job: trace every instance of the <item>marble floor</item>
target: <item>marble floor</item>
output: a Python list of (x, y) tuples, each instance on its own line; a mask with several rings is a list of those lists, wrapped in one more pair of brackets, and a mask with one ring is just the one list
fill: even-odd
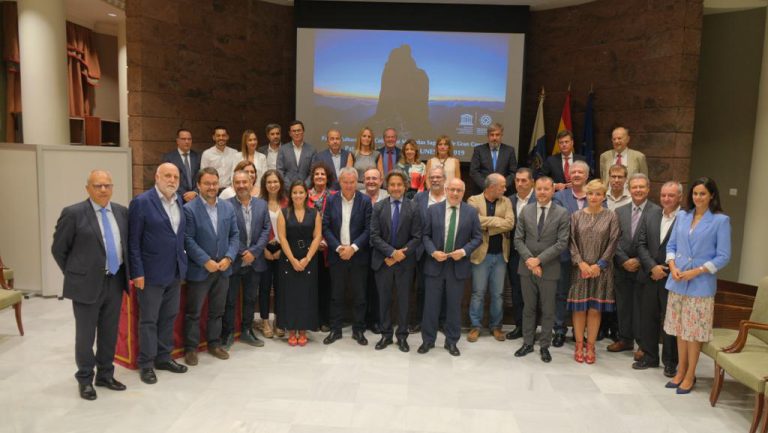
[(0, 432), (171, 432), (245, 432), (292, 433), (353, 432), (485, 432), (590, 432), (680, 432), (701, 433), (748, 432), (754, 394), (728, 377), (716, 409), (707, 403), (712, 381), (712, 361), (702, 355), (696, 389), (689, 395), (679, 396), (662, 386), (666, 380), (661, 370), (632, 371), (630, 353), (611, 354), (605, 351), (606, 342), (600, 343), (597, 365), (576, 364), (571, 357), (572, 344), (553, 350), (553, 363), (542, 364), (537, 351), (520, 360), (512, 356), (521, 342), (497, 342), (485, 333), (477, 343), (460, 342), (461, 356), (453, 359), (442, 347), (442, 335), (438, 339), (438, 347), (425, 356), (415, 353), (421, 339), (417, 334), (410, 337), (411, 352), (403, 355), (394, 345), (381, 352), (355, 344), (345, 329), (345, 338), (328, 347), (322, 344), (322, 334), (313, 334), (306, 348), (290, 348), (285, 341), (269, 340), (263, 348), (255, 349), (238, 343), (233, 347), (230, 360), (221, 361), (202, 353), (200, 364), (181, 376), (159, 371), (159, 382), (152, 386), (141, 383), (137, 373), (117, 366), (116, 377), (129, 387), (124, 393), (97, 388), (99, 399), (91, 403), (78, 398), (74, 376), (74, 326), (70, 302), (36, 297), (24, 301), (25, 337), (18, 337), (12, 310), (0, 311)]

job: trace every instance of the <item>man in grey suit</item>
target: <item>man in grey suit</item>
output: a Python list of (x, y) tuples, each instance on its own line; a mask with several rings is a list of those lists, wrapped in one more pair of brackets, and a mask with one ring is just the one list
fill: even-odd
[(282, 176), (287, 187), (295, 180), (303, 180), (308, 186), (310, 182), (310, 170), (315, 151), (311, 144), (304, 142), (304, 125), (300, 120), (295, 120), (289, 124), (289, 133), (291, 137), (291, 141), (281, 146), (277, 158), (276, 166), (278, 171)]
[(381, 339), (376, 345), (376, 350), (382, 350), (392, 343), (393, 329), (390, 311), (393, 292), (396, 291), (397, 303), (397, 340), (399, 349), (403, 352), (409, 352), (409, 347), (407, 343), (409, 291), (413, 278), (418, 247), (421, 242), (421, 221), (416, 203), (404, 198), (407, 179), (402, 172), (392, 170), (387, 177), (387, 186), (389, 197), (375, 205), (372, 212), (370, 241), (372, 246), (372, 266), (378, 292), (381, 323)]
[(517, 358), (532, 353), (535, 334), (537, 306), (541, 308), (541, 333), (539, 339), (541, 361), (551, 362), (550, 346), (555, 317), (555, 298), (560, 271), (559, 255), (568, 247), (570, 228), (570, 220), (568, 210), (551, 202), (555, 189), (553, 180), (546, 176), (538, 178), (535, 184), (536, 202), (526, 205), (518, 216), (514, 240), (514, 245), (520, 256), (520, 262), (518, 267), (524, 300), (523, 331), (524, 342), (521, 348), (514, 353)]
[[(64, 208), (57, 222), (51, 248), (51, 253), (64, 275), (63, 296), (72, 300), (76, 330), (75, 353), (78, 370), (75, 375), (78, 382), (80, 398), (94, 401), (98, 396), (93, 386), (95, 367), (96, 371), (95, 385), (118, 391), (126, 390), (126, 386), (114, 379), (114, 357), (123, 292), (127, 287), (128, 281), (126, 267), (128, 256), (128, 209), (111, 201), (113, 187), (111, 174), (103, 170), (93, 170), (89, 176), (85, 187), (90, 199)], [(97, 347), (95, 356), (93, 350), (94, 340)]]

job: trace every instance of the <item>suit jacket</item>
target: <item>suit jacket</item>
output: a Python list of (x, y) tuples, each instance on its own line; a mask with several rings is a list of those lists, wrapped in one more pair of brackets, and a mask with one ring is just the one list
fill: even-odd
[[(422, 229), (422, 238), (423, 236), (424, 230), (426, 223), (427, 217), (427, 213), (429, 201), (429, 190), (425, 190), (417, 193), (412, 200), (415, 204), (419, 212)], [(424, 247), (423, 242), (419, 242), (417, 249), (417, 260), (420, 260), (424, 252)]]
[(538, 234), (537, 203), (526, 205), (521, 212), (516, 225), (514, 241), (515, 248), (521, 258), (518, 267), (518, 274), (526, 276), (531, 275), (531, 271), (527, 268), (525, 261), (534, 256), (541, 261), (542, 273), (542, 278), (546, 280), (558, 280), (560, 276), (560, 264), (558, 259), (562, 252), (568, 249), (570, 233), (570, 215), (566, 209), (552, 202), (547, 213), (541, 235)]
[[(634, 174), (639, 172), (648, 175), (648, 169), (645, 156), (644, 154), (633, 149), (627, 148), (627, 166), (628, 178)], [(601, 178), (606, 185), (608, 184), (609, 173), (609, 169), (616, 157), (616, 153), (612, 148), (610, 150), (603, 152), (600, 157), (600, 168)]]
[[(63, 296), (74, 301), (91, 305), (97, 301), (105, 278), (106, 252), (97, 216), (89, 199), (64, 208), (57, 222), (50, 251), (64, 275)], [(124, 263), (127, 267), (129, 258), (128, 249), (128, 209), (111, 201), (111, 207), (120, 232)], [(127, 290), (128, 283), (126, 270), (123, 290)]]
[[(351, 244), (355, 244), (359, 250), (352, 256), (351, 261), (356, 264), (363, 266), (369, 266), (370, 254), (370, 222), (372, 210), (370, 199), (364, 193), (356, 192), (353, 201), (353, 205), (349, 225)], [(323, 217), (323, 235), (328, 246), (328, 261), (329, 267), (341, 261), (336, 249), (341, 245), (340, 239), (342, 220), (342, 192), (329, 197)]]
[(477, 210), (482, 232), (482, 243), (475, 249), (470, 258), (471, 263), (476, 264), (480, 264), (486, 257), (489, 245), (490, 236), (495, 235), (502, 235), (502, 250), (505, 263), (509, 259), (511, 239), (515, 225), (515, 217), (510, 200), (506, 197), (500, 197), (496, 204), (494, 216), (487, 216), (487, 205), (483, 193), (469, 197), (467, 203)]
[[(388, 156), (385, 151), (385, 146), (381, 147), (378, 150), (382, 163), (383, 168), (386, 169), (386, 165), (384, 161)], [(394, 152), (394, 169), (396, 167), (401, 155), (401, 149), (395, 145)], [(382, 173), (385, 178), (388, 173)]]
[[(671, 231), (671, 235), (667, 244), (667, 261), (674, 259), (676, 267), (680, 270), (684, 271), (702, 266), (706, 266), (718, 271), (727, 265), (731, 256), (731, 229), (729, 217), (721, 213), (714, 214), (709, 211), (705, 213), (693, 231), (689, 233), (693, 216), (693, 211), (687, 212), (682, 211), (677, 214), (675, 225)], [(717, 286), (716, 273), (707, 272), (689, 281), (676, 281), (671, 278), (667, 279), (666, 288), (681, 295), (704, 297), (714, 296)]]
[[(517, 206), (519, 199), (516, 193), (514, 193), (507, 197), (510, 199), (516, 222), (518, 218), (517, 211)], [(527, 202), (528, 204), (537, 202), (535, 194), (535, 190), (534, 192), (533, 190), (529, 197)]]
[[(650, 275), (651, 269), (657, 265), (664, 265), (666, 262), (666, 250), (667, 244), (676, 222), (677, 217), (673, 222), (663, 241), (660, 238), (663, 211), (661, 207), (656, 207), (648, 210), (647, 214), (637, 229), (638, 233), (638, 242), (637, 249), (638, 257), (641, 263), (642, 271), (638, 273), (638, 281), (643, 282), (650, 281)], [(678, 210), (678, 217), (683, 210)]]
[(470, 166), (470, 176), (478, 189), (483, 190), (484, 181), (487, 176), (492, 173), (498, 173), (504, 176), (507, 180), (506, 185), (507, 191), (515, 191), (514, 179), (517, 168), (517, 162), (514, 149), (513, 147), (502, 143), (498, 151), (496, 169), (493, 170), (492, 156), (489, 142), (474, 148)]
[(292, 141), (281, 145), (277, 158), (276, 166), (278, 171), (283, 176), (285, 183), (287, 189), (294, 180), (303, 180), (308, 186), (310, 182), (310, 170), (315, 151), (312, 145), (306, 142), (303, 143), (299, 161), (297, 163)]
[[(471, 268), (469, 258), (482, 241), (481, 227), (477, 212), (474, 208), (466, 203), (462, 202), (459, 208), (459, 220), (455, 235), (454, 244), (455, 250), (464, 249), (466, 256), (454, 263), (454, 276), (459, 279), (465, 279), (471, 277)], [(424, 268), (425, 275), (432, 276), (439, 276), (444, 273), (445, 264), (450, 258), (442, 262), (436, 261), (431, 255), (436, 251), (443, 251), (445, 244), (445, 236), (447, 228), (445, 222), (447, 205), (447, 201), (429, 207), (423, 235), (423, 241), (425, 250), (428, 255)]]
[(195, 178), (200, 169), (201, 155), (197, 152), (190, 149), (189, 156), (192, 178), (189, 178), (186, 173), (182, 159), (177, 149), (167, 153), (162, 156), (162, 163), (169, 162), (175, 165), (178, 169), (180, 173), (180, 179), (178, 191), (177, 191), (179, 195), (183, 195), (187, 192), (196, 190), (196, 180)]
[[(551, 177), (555, 183), (566, 183), (563, 168), (563, 163), (562, 154), (558, 153), (558, 154), (547, 157), (542, 166), (542, 173), (547, 176)], [(573, 153), (572, 158), (573, 161), (586, 161), (585, 157), (581, 155)]]
[[(313, 164), (318, 161), (323, 162), (329, 169), (334, 171), (335, 176), (334, 182), (330, 186), (331, 189), (338, 190), (339, 188), (339, 180), (338, 182), (339, 172), (335, 172), (335, 166), (333, 163), (332, 155), (330, 149), (325, 150), (320, 152), (315, 153), (313, 158), (312, 163)], [(340, 167), (343, 168), (346, 166), (348, 158), (351, 153), (347, 150), (340, 148)]]
[(631, 222), (632, 210), (635, 205), (631, 202), (615, 209), (619, 222), (621, 232), (614, 256), (614, 263), (617, 267), (621, 267), (623, 263), (631, 258), (638, 258), (638, 253), (637, 249), (638, 245), (640, 227), (651, 209), (655, 211), (660, 207), (648, 199), (638, 222), (634, 236), (631, 233)]
[[(235, 214), (231, 204), (223, 200), (217, 200), (216, 206), (218, 215), (217, 231), (214, 232), (212, 223), (205, 207), (205, 201), (199, 196), (183, 206), (186, 220), (185, 237), (185, 245), (189, 259), (187, 281), (202, 281), (206, 279), (209, 273), (203, 265), (210, 259), (217, 261), (227, 257), (234, 263), (237, 256), (240, 241)], [(232, 272), (232, 265), (223, 272), (224, 276), (229, 276)]]
[(251, 240), (248, 244), (246, 227), (241, 204), (235, 196), (227, 200), (231, 205), (235, 215), (239, 237), (239, 245), (236, 258), (232, 265), (232, 272), (240, 272), (242, 265), (242, 255), (247, 249), (255, 258), (250, 267), (256, 272), (262, 272), (267, 270), (267, 264), (263, 254), (264, 249), (268, 241), (271, 230), (271, 222), (267, 202), (259, 198), (253, 197), (250, 202), (251, 224)]
[(372, 257), (371, 268), (378, 271), (384, 264), (384, 259), (391, 256), (395, 249), (407, 248), (406, 259), (402, 262), (404, 266), (415, 267), (418, 247), (421, 243), (422, 229), (420, 213), (415, 202), (402, 198), (400, 208), (400, 217), (394, 244), (391, 244), (391, 232), (392, 218), (391, 197), (374, 204), (370, 226), (370, 241), (372, 249)]
[(179, 212), (179, 225), (175, 234), (170, 220), (158, 195), (157, 191), (154, 187), (132, 199), (129, 208), (129, 226), (128, 243), (130, 270), (131, 279), (145, 277), (145, 286), (167, 286), (175, 280), (183, 280), (186, 276), (188, 261), (185, 249), (185, 228), (186, 224), (183, 207), (183, 200), (177, 194), (176, 199)]

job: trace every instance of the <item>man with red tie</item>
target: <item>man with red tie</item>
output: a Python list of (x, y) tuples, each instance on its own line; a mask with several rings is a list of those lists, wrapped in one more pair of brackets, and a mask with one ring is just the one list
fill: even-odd
[(384, 178), (394, 169), (395, 169), (400, 158), (401, 149), (396, 146), (398, 138), (397, 131), (393, 128), (386, 128), (383, 134), (384, 146), (378, 150), (381, 156), (381, 164), (380, 169)]
[(557, 142), (561, 153), (549, 156), (545, 161), (542, 167), (543, 174), (552, 178), (555, 186), (555, 192), (571, 186), (569, 170), (574, 161), (578, 160), (582, 161), (586, 161), (585, 157), (574, 153), (574, 141), (572, 132), (566, 129), (557, 133)]

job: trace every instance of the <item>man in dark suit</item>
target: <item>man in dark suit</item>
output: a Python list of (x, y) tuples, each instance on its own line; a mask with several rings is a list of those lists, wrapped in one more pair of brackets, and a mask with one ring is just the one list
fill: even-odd
[[(513, 318), (515, 323), (515, 328), (506, 334), (505, 338), (509, 340), (517, 339), (523, 337), (523, 318), (524, 302), (519, 274), (517, 273), (519, 262), (519, 255), (515, 248), (511, 248), (508, 264), (508, 274), (510, 282)], [(511, 199), (515, 220), (517, 222), (518, 215), (527, 204), (536, 202), (536, 196), (534, 193), (534, 183), (533, 172), (530, 168), (522, 167), (515, 172), (515, 185), (516, 191), (508, 197)]]
[(163, 155), (162, 160), (163, 163), (169, 162), (176, 166), (180, 174), (180, 180), (177, 192), (182, 198), (185, 203), (190, 201), (197, 196), (196, 187), (196, 175), (200, 168), (201, 157), (199, 153), (191, 149), (192, 143), (192, 135), (190, 131), (182, 128), (177, 131), (176, 143), (177, 149)]
[(676, 216), (680, 209), (680, 203), (682, 196), (682, 186), (676, 180), (663, 184), (660, 193), (661, 208), (650, 208), (638, 231), (638, 254), (641, 264), (641, 270), (638, 274), (638, 279), (641, 285), (639, 314), (640, 332), (640, 347), (644, 354), (641, 359), (633, 363), (632, 368), (640, 370), (659, 366), (659, 350), (658, 343), (660, 335), (662, 336), (663, 349), (661, 359), (664, 365), (664, 376), (673, 378), (677, 371), (678, 358), (676, 338), (665, 333), (660, 325), (666, 309), (668, 292), (665, 287), (669, 269), (666, 263), (666, 246), (675, 223)]
[(262, 146), (258, 147), (258, 151), (266, 156), (267, 164), (267, 169), (277, 169), (277, 159), (281, 145), (281, 125), (272, 123), (265, 126), (265, 131), (267, 139), (267, 144)]
[(553, 203), (554, 184), (551, 178), (544, 176), (536, 180), (536, 204), (526, 205), (519, 215), (516, 225), (514, 244), (520, 255), (520, 263), (517, 271), (520, 275), (525, 305), (523, 324), (524, 341), (522, 347), (514, 353), (517, 358), (532, 353), (536, 328), (537, 308), (541, 307), (541, 333), (539, 339), (540, 355), (543, 362), (551, 362), (550, 347), (555, 316), (555, 299), (558, 280), (560, 276), (559, 256), (568, 246), (570, 231), (570, 218), (567, 210)]
[[(125, 207), (111, 201), (113, 186), (110, 173), (102, 170), (94, 170), (89, 175), (86, 187), (89, 199), (63, 209), (57, 223), (50, 252), (64, 274), (63, 296), (72, 300), (76, 330), (75, 354), (78, 370), (75, 376), (79, 384), (79, 393), (82, 399), (95, 400), (97, 396), (94, 386), (94, 368), (97, 368), (95, 385), (118, 391), (126, 390), (126, 386), (113, 378), (114, 368), (113, 364), (123, 292), (127, 287), (127, 277), (126, 264), (127, 258), (128, 211)], [(92, 350), (95, 340), (97, 345), (96, 355)]]
[(503, 135), (503, 126), (498, 123), (492, 123), (488, 128), (488, 143), (483, 144), (474, 148), (470, 166), (470, 176), (478, 191), (482, 191), (485, 178), (492, 173), (498, 173), (506, 178), (506, 187), (508, 191), (514, 191), (514, 179), (517, 166), (517, 162), (514, 148), (501, 142)]
[(549, 176), (553, 179), (556, 191), (571, 187), (569, 170), (574, 161), (586, 161), (585, 157), (574, 153), (574, 146), (573, 133), (568, 129), (558, 132), (557, 137), (557, 141), (560, 151), (560, 153), (547, 157), (542, 166), (542, 172), (545, 176)]
[(324, 344), (331, 344), (342, 337), (341, 329), (345, 290), (350, 289), (353, 293), (353, 338), (361, 345), (367, 345), (368, 341), (365, 336), (366, 286), (367, 273), (370, 262), (370, 221), (372, 209), (370, 200), (363, 194), (356, 192), (357, 172), (353, 167), (346, 167), (341, 170), (340, 181), (340, 193), (330, 196), (323, 217), (323, 234), (328, 246), (328, 260), (332, 289), (330, 307), (331, 330), (324, 340)]
[(182, 208), (183, 204), (181, 197), (176, 194), (180, 178), (178, 169), (171, 163), (163, 163), (157, 169), (155, 177), (155, 187), (139, 195), (131, 201), (129, 209), (129, 231), (128, 242), (130, 275), (136, 288), (139, 307), (139, 350), (138, 363), (141, 381), (151, 385), (158, 381), (154, 369), (183, 373), (188, 369), (172, 359), (174, 325), (180, 306), (180, 282), (186, 277), (187, 259), (185, 248), (185, 221)]
[(281, 146), (277, 158), (276, 166), (278, 171), (283, 177), (286, 187), (296, 180), (304, 181), (307, 186), (310, 182), (310, 170), (315, 151), (312, 145), (304, 141), (304, 126), (301, 121), (295, 120), (289, 124), (289, 133), (291, 137), (291, 141)]
[(392, 344), (393, 329), (390, 310), (393, 292), (395, 290), (398, 305), (397, 322), (397, 340), (399, 349), (404, 353), (410, 350), (407, 342), (408, 330), (408, 318), (409, 290), (413, 281), (413, 275), (416, 264), (417, 247), (421, 242), (421, 220), (415, 202), (404, 200), (407, 178), (402, 172), (394, 171), (387, 176), (387, 181), (389, 197), (374, 206), (371, 221), (370, 237), (372, 248), (372, 268), (375, 273), (376, 285), (378, 290), (381, 322), (381, 339), (376, 345), (376, 350), (381, 350)]
[(236, 196), (227, 200), (234, 210), (239, 234), (239, 246), (237, 255), (232, 267), (222, 326), (222, 340), (227, 351), (234, 343), (236, 303), (241, 299), (239, 295), (242, 282), (243, 294), (242, 315), (240, 341), (254, 347), (261, 347), (265, 344), (253, 332), (252, 325), (262, 274), (268, 269), (263, 253), (269, 238), (271, 223), (267, 204), (264, 200), (251, 196), (252, 182), (246, 171), (237, 171), (233, 176), (233, 184)]
[(341, 169), (347, 166), (352, 166), (353, 162), (352, 154), (348, 151), (342, 148), (341, 133), (338, 129), (330, 129), (326, 135), (327, 137), (328, 149), (316, 153), (313, 158), (312, 165), (319, 161), (323, 162), (327, 167), (334, 170), (334, 179), (337, 179), (328, 187), (335, 190), (339, 190), (339, 184), (338, 180)]
[[(636, 173), (629, 178), (629, 189), (633, 202), (615, 209), (620, 225), (621, 233), (614, 257), (614, 267), (615, 281), (614, 285), (619, 333), (619, 340), (608, 346), (608, 351), (615, 352), (633, 350), (635, 340), (640, 341), (638, 332), (639, 326), (638, 322), (639, 318), (638, 310), (641, 286), (638, 282), (638, 273), (641, 268), (638, 252), (639, 228), (650, 211), (657, 211), (659, 206), (647, 200), (650, 189), (650, 183), (647, 176), (642, 173)], [(635, 354), (636, 362), (643, 356), (639, 352)]]
[(445, 340), (444, 348), (453, 356), (461, 355), (456, 343), (460, 339), (461, 302), (465, 280), (471, 277), (470, 255), (482, 242), (481, 226), (477, 212), (473, 207), (461, 201), (465, 191), (464, 182), (454, 177), (447, 185), (447, 200), (428, 209), (423, 238), (424, 248), (428, 255), (424, 270), (426, 277), (426, 294), (422, 334), (423, 342), (417, 353), (424, 354), (434, 347), (443, 292), (446, 296), (446, 321), (444, 326)]
[(382, 175), (385, 179), (391, 171), (396, 168), (401, 154), (401, 149), (396, 146), (398, 138), (397, 131), (391, 127), (384, 130), (383, 134), (384, 146), (378, 149), (381, 158), (382, 168), (383, 170)]
[(197, 350), (200, 339), (200, 316), (204, 302), (208, 298), (207, 339), (208, 352), (216, 358), (224, 360), (229, 358), (229, 354), (221, 345), (222, 318), (226, 301), (231, 265), (237, 257), (240, 239), (235, 215), (231, 205), (217, 198), (219, 187), (219, 178), (215, 169), (210, 167), (201, 169), (198, 176), (198, 188), (200, 196), (184, 206), (185, 222), (185, 245), (189, 260), (187, 276), (188, 289), (185, 310), (184, 336), (185, 361), (190, 367), (198, 364)]

